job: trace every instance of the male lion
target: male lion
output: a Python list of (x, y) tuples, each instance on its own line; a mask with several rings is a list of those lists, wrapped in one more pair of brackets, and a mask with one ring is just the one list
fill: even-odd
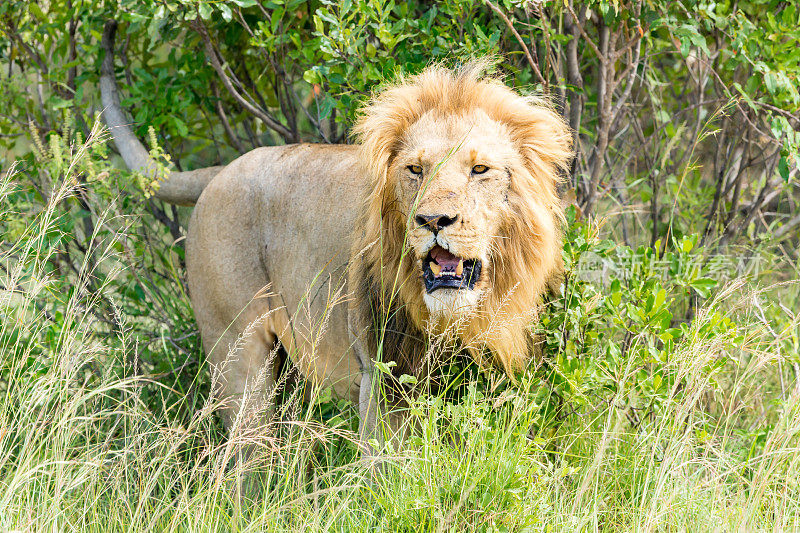
[[(450, 331), (464, 349), (482, 361), (484, 354), (509, 373), (521, 370), (534, 351), (531, 327), (549, 280), (560, 273), (560, 207), (555, 186), (571, 155), (569, 130), (558, 115), (538, 100), (522, 97), (497, 80), (482, 75), (483, 64), (476, 61), (453, 71), (436, 65), (383, 90), (363, 108), (354, 130), (359, 145), (293, 145), (258, 148), (222, 168), (170, 174), (155, 196), (174, 203), (196, 203), (188, 229), (186, 256), (190, 296), (210, 364), (221, 373), (222, 394), (231, 401), (223, 417), (229, 426), (274, 387), (276, 365), (269, 356), (278, 342), (306, 378), (360, 404), (362, 438), (380, 437), (374, 360), (394, 361), (396, 374), (415, 374), (425, 367), (426, 338)], [(130, 132), (118, 103), (113, 72), (113, 24), (106, 27), (106, 55), (101, 80), (105, 117), (121, 153), (130, 168), (153, 173), (146, 151)]]

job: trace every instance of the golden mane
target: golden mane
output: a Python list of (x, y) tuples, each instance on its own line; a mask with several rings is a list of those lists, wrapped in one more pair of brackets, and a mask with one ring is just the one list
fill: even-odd
[[(415, 370), (426, 351), (420, 339), (430, 318), (418, 283), (419, 273), (404, 247), (406, 221), (392, 205), (395, 201), (389, 168), (399, 148), (404, 131), (426, 114), (459, 115), (478, 109), (505, 126), (524, 163), (521, 168), (512, 168), (509, 207), (503, 217), (502, 234), (492, 242), (491, 289), (481, 303), (481, 308), (458, 332), (461, 343), (479, 362), (486, 347), (496, 363), (511, 375), (525, 366), (533, 350), (531, 330), (549, 279), (561, 271), (561, 222), (563, 216), (556, 187), (572, 156), (570, 131), (561, 117), (543, 100), (519, 95), (497, 79), (484, 74), (488, 61), (479, 59), (454, 70), (432, 65), (418, 75), (400, 78), (394, 85), (384, 89), (365, 106), (354, 130), (361, 147), (362, 162), (369, 175), (371, 189), (366, 199), (354, 239), (354, 258), (351, 279), (355, 284), (357, 301), (365, 321), (378, 312), (387, 313), (396, 323), (384, 339), (383, 358), (399, 360), (404, 371)], [(398, 327), (408, 330), (398, 335)]]

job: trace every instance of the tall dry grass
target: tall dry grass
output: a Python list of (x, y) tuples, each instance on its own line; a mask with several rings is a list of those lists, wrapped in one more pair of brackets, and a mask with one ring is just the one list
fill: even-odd
[[(351, 408), (338, 406), (335, 417), (319, 416), (320, 411), (297, 403), (297, 392), (281, 399), (283, 410), (261, 434), (241, 433), (221, 437), (214, 399), (204, 400), (189, 418), (170, 417), (182, 395), (152, 375), (126, 372), (142, 348), (125, 323), (131, 320), (118, 305), (113, 327), (101, 324), (92, 309), (107, 295), (104, 286), (90, 283), (97, 268), (108, 281), (126, 269), (119, 245), (124, 233), (96, 234), (92, 259), (71, 276), (69, 294), (52, 290), (63, 286), (47, 260), (59, 250), (48, 244), (59, 216), (58, 203), (75, 192), (75, 180), (58, 180), (42, 210), (24, 217), (9, 207), (17, 186), (13, 169), (0, 180), (0, 229), (4, 230), (0, 259), (0, 528), (4, 531), (599, 531), (784, 531), (800, 529), (800, 472), (797, 468), (800, 392), (795, 384), (776, 385), (797, 356), (798, 319), (786, 308), (788, 318), (779, 329), (759, 309), (774, 288), (755, 290), (742, 281), (733, 282), (697, 311), (687, 334), (666, 365), (679, 377), (661, 410), (633, 426), (628, 391), (621, 389), (613, 400), (547, 425), (541, 417), (542, 382), (532, 374), (515, 386), (492, 390), (479, 375), (467, 373), (457, 402), (446, 391), (412, 398), (408, 408), (417, 429), (401, 444), (389, 441), (381, 474), (373, 478), (370, 467), (359, 460)], [(740, 325), (724, 334), (708, 336), (706, 326), (721, 314), (740, 316)], [(242, 444), (257, 450), (248, 460), (234, 461)], [(733, 360), (715, 372), (708, 372), (723, 353)], [(640, 371), (633, 359), (619, 365), (627, 374)], [(163, 393), (142, 395), (145, 386)], [(99, 218), (116, 216), (110, 206)], [(778, 291), (797, 291), (790, 283)], [(320, 391), (316, 403), (327, 401)]]

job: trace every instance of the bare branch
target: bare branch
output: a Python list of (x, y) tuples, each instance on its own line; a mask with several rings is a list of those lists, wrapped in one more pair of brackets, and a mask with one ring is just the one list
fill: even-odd
[(216, 84), (212, 83), (212, 89), (215, 99), (215, 108), (228, 138), (231, 143), (237, 151), (241, 154), (245, 153), (247, 150), (242, 145), (231, 126), (222, 104)]
[(194, 25), (203, 40), (206, 55), (217, 73), (226, 89), (241, 106), (261, 120), (270, 128), (279, 134), (288, 142), (296, 142), (297, 138), (289, 129), (265, 111), (254, 104), (240, 94), (231, 81), (219, 59), (213, 46), (207, 30), (201, 22)]
[(589, 45), (595, 54), (601, 61), (601, 62), (605, 62), (605, 57), (597, 46), (587, 33), (583, 25), (573, 9), (571, 0), (564, 3), (566, 7), (576, 24), (579, 31), (584, 39)]
[(618, 99), (611, 113), (611, 122), (613, 124), (618, 116), (621, 109), (630, 96), (634, 83), (635, 78), (640, 60), (641, 54), (641, 39), (637, 39), (634, 48), (634, 56), (624, 72), (620, 76), (618, 80), (620, 80), (615, 82), (615, 86), (619, 84), (620, 81), (627, 76), (628, 80), (622, 95)]
[(800, 224), (800, 214), (792, 218), (788, 221), (780, 228), (773, 233), (773, 238), (777, 240), (781, 239), (788, 234), (796, 227)]
[(511, 31), (520, 45), (526, 57), (529, 64), (545, 88), (547, 87), (547, 83), (542, 74), (537, 64), (534, 60), (530, 51), (520, 35), (514, 27), (512, 22), (503, 11), (489, 0), (484, 0), (485, 3), (496, 13), (500, 16)]

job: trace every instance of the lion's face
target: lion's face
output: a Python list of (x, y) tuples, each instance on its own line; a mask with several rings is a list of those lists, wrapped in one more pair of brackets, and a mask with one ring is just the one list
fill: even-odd
[[(522, 367), (531, 350), (530, 327), (549, 281), (561, 266), (559, 221), (562, 215), (556, 185), (570, 158), (571, 135), (562, 118), (541, 101), (519, 95), (494, 78), (481, 76), (482, 62), (478, 61), (453, 71), (435, 65), (382, 91), (364, 108), (354, 130), (361, 145), (362, 162), (370, 180), (363, 211), (357, 227), (350, 278), (364, 304), (362, 317), (371, 317), (376, 303), (399, 323), (435, 332), (453, 330), (467, 349), (478, 356), (488, 347), (498, 364), (510, 372)], [(409, 331), (403, 342), (416, 338), (416, 333)]]
[(394, 159), (389, 173), (395, 186), (396, 204), (406, 222), (407, 241), (419, 274), (419, 281), (425, 303), (431, 313), (437, 315), (456, 316), (468, 314), (477, 306), (482, 296), (490, 290), (493, 252), (503, 232), (503, 223), (508, 215), (511, 169), (520, 165), (521, 158), (510, 139), (504, 126), (491, 119), (479, 108), (458, 117), (429, 113), (419, 119), (405, 132), (401, 149)]

